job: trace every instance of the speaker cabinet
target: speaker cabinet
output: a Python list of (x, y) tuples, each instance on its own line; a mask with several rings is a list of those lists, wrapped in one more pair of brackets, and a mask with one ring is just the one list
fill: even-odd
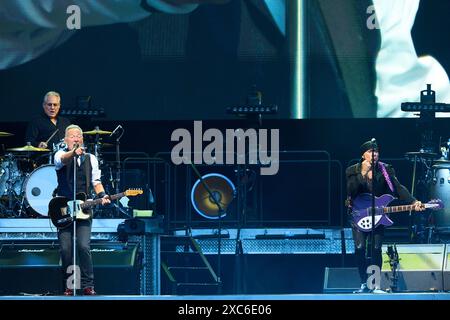
[(332, 268), (326, 267), (324, 277), (324, 284), (323, 293), (351, 293), (359, 289), (361, 284), (360, 281), (359, 273), (357, 268)]
[(98, 293), (104, 295), (136, 295), (140, 294), (140, 281), (141, 259), (139, 251), (139, 245), (136, 243), (130, 243), (126, 246), (122, 243), (114, 243), (106, 242), (91, 245), (91, 249), (94, 267), (95, 288)]
[(2, 244), (0, 252), (0, 295), (39, 294), (55, 294), (62, 291), (62, 285), (63, 281), (60, 264), (59, 245), (36, 243), (34, 244)]
[[(10, 243), (1, 245), (0, 254), (0, 295), (41, 294), (59, 295), (63, 290), (63, 282), (58, 242), (50, 243)], [(123, 243), (111, 242), (90, 244), (94, 266), (95, 288), (98, 293), (103, 295), (112, 294), (140, 294), (140, 273), (141, 267), (138, 243), (129, 243), (126, 247)]]
[(446, 248), (444, 256), (443, 275), (443, 290), (446, 291), (450, 291), (450, 264), (449, 260), (450, 256), (450, 245), (446, 245)]
[[(442, 274), (445, 248), (445, 244), (403, 244), (396, 245), (399, 258), (398, 273), (397, 291), (409, 292), (432, 291), (439, 291), (443, 290), (443, 278)], [(382, 247), (383, 257), (383, 262), (381, 282), (381, 287), (385, 290), (390, 289), (392, 283), (392, 274), (387, 253), (387, 244)]]

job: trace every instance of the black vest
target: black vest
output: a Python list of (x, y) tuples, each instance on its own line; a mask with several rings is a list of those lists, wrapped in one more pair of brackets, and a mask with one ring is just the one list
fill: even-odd
[[(64, 166), (60, 169), (56, 171), (57, 173), (58, 185), (57, 192), (58, 196), (63, 196), (72, 199), (73, 197), (73, 183), (74, 161), (72, 160), (69, 164)], [(83, 192), (89, 195), (91, 184), (92, 171), (92, 167), (90, 159), (90, 154), (86, 153), (81, 160), (81, 165), (77, 166), (76, 173), (77, 178), (76, 189), (77, 193)]]

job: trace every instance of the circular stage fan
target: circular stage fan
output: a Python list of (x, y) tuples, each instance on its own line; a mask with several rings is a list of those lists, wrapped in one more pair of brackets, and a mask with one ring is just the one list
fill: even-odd
[(199, 178), (193, 186), (191, 194), (191, 201), (194, 208), (201, 216), (210, 219), (219, 219), (219, 211), (218, 207), (214, 201), (213, 197), (219, 202), (224, 212), (220, 217), (223, 218), (226, 214), (227, 207), (233, 199), (235, 194), (235, 186), (228, 178), (223, 175), (216, 173), (213, 173), (202, 176), (203, 182), (207, 185), (213, 195), (211, 196)]

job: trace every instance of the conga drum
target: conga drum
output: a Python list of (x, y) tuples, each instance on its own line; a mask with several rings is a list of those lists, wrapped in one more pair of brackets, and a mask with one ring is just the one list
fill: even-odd
[(429, 199), (441, 199), (444, 204), (444, 209), (432, 213), (435, 227), (440, 228), (450, 228), (450, 161), (438, 160), (432, 167), (432, 178), (429, 184)]

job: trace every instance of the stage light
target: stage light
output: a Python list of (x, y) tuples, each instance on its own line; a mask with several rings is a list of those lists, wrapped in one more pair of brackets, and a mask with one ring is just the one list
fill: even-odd
[(219, 209), (214, 200), (215, 198), (222, 208), (224, 212), (220, 217), (221, 218), (225, 217), (227, 208), (235, 196), (236, 189), (233, 183), (226, 176), (216, 173), (212, 173), (203, 176), (202, 179), (212, 193), (212, 197), (200, 179), (197, 180), (194, 185), (191, 192), (191, 203), (198, 214), (208, 219), (219, 219)]
[(243, 115), (250, 115), (277, 114), (278, 112), (278, 106), (274, 105), (265, 106), (261, 105), (250, 105), (248, 106), (239, 106), (229, 107), (225, 110), (228, 114)]
[(450, 104), (441, 103), (437, 103), (429, 104), (431, 103), (410, 102), (406, 102), (401, 104), (401, 109), (402, 111), (411, 112), (432, 111), (430, 112), (450, 112)]

